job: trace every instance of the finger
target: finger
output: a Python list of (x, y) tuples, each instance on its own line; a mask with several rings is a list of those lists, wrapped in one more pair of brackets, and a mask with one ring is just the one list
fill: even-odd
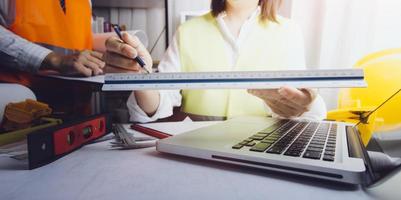
[(312, 101), (317, 98), (318, 93), (317, 89), (304, 88), (300, 89), (300, 90), (309, 96), (312, 100)]
[(95, 51), (90, 51), (90, 54), (94, 57), (99, 58), (97, 59), (102, 59), (103, 55), (102, 53)]
[(104, 72), (107, 73), (133, 73), (138, 72), (140, 71), (135, 71), (123, 69), (124, 68), (115, 67), (110, 65), (106, 65), (105, 69), (104, 67)]
[(116, 53), (110, 52), (106, 52), (104, 55), (104, 59), (108, 65), (110, 65), (128, 70), (136, 71), (140, 70), (141, 66), (140, 68), (139, 64), (132, 59), (120, 55)]
[(92, 75), (98, 75), (103, 73), (100, 66), (95, 62), (93, 62), (92, 63), (91, 58), (95, 59), (95, 58), (91, 56), (91, 51), (88, 50), (86, 51), (81, 52), (78, 58), (78, 62), (82, 63), (85, 67), (90, 68), (92, 71)]
[(278, 90), (273, 89), (271, 90), (261, 89), (263, 90), (248, 90), (248, 92), (262, 99), (266, 102), (274, 102), (275, 106), (279, 108), (283, 108), (282, 111), (284, 114), (290, 112), (291, 116), (295, 114), (307, 112), (308, 110), (307, 106), (303, 105), (298, 105), (279, 94)]
[(98, 52), (91, 52), (86, 58), (90, 61), (96, 63), (100, 68), (104, 68), (106, 64), (102, 59), (103, 59), (103, 54)]
[(122, 55), (123, 55), (128, 58), (133, 58), (137, 57), (138, 53), (136, 49), (128, 44), (123, 43), (120, 39), (113, 37), (112, 37), (107, 40), (106, 41), (106, 45), (107, 51), (116, 53)]
[(79, 73), (87, 77), (93, 76), (92, 75), (92, 70), (86, 67), (81, 63), (79, 62), (75, 62), (74, 65), (73, 64), (75, 70)]
[(267, 105), (271, 106), (272, 109), (277, 111), (279, 112), (275, 114), (278, 114), (283, 117), (289, 118), (294, 117), (298, 117), (302, 112), (301, 113), (298, 109), (284, 104), (280, 101), (273, 100), (267, 103), (269, 104)]
[(281, 101), (272, 100), (274, 101), (270, 102), (276, 107), (282, 111), (286, 117), (291, 117), (296, 116), (299, 112), (297, 108), (295, 107), (290, 106), (285, 104)]
[(290, 109), (299, 110), (303, 110), (303, 107), (296, 104), (284, 98), (277, 100), (273, 100), (276, 101), (283, 105), (292, 108)]
[(86, 60), (82, 62), (83, 65), (88, 68), (92, 70), (93, 75), (99, 75), (103, 73), (103, 71), (99, 66), (97, 63), (93, 62), (90, 61), (90, 60)]
[(301, 105), (296, 104), (291, 101), (290, 101), (283, 97), (280, 98), (282, 99), (276, 100), (265, 100), (267, 103), (267, 101), (274, 102), (274, 104), (278, 107), (286, 108), (285, 109), (287, 113), (289, 109), (289, 112), (292, 113), (291, 116), (299, 116), (304, 113), (308, 111), (309, 111), (309, 106)]
[(289, 87), (283, 87), (279, 89), (278, 92), (281, 96), (294, 103), (298, 105), (304, 106), (310, 104), (312, 100), (310, 95), (308, 95), (304, 92), (295, 88)]
[(308, 110), (308, 106), (302, 105), (297, 104), (289, 100), (284, 97), (281, 97), (281, 98), (276, 101), (278, 101), (283, 104), (292, 108), (300, 111), (305, 112)]
[[(124, 32), (122, 34), (123, 41), (125, 42), (136, 49), (139, 57), (143, 58), (144, 57), (150, 57), (150, 56), (146, 48), (141, 42), (138, 37), (134, 36), (131, 35), (131, 34)], [(148, 65), (151, 63), (147, 63), (145, 59), (144, 61), (146, 66), (149, 67)]]
[(266, 102), (266, 103), (274, 113), (282, 117), (287, 118), (287, 116), (286, 112), (279, 107), (278, 107), (272, 103), (270, 102)]
[(248, 90), (248, 94), (249, 93), (260, 98), (264, 99), (265, 100), (278, 99), (282, 96), (278, 93), (278, 91), (274, 89), (252, 89)]

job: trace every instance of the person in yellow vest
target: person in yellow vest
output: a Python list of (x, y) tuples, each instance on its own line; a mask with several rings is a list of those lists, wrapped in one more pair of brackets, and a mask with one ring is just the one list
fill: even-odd
[(6, 0), (0, 2), (0, 62), (0, 81), (5, 82), (22, 82), (22, 84), (29, 85), (28, 74), (19, 72), (36, 73), (40, 70), (53, 70), (65, 75), (74, 75), (89, 76), (101, 74), (105, 65), (102, 59), (103, 54), (93, 49), (93, 36), (91, 30), (91, 21), (92, 17), (90, 0), (71, 1), (65, 0), (37, 0), (33, 1), (19, 0)]
[[(290, 20), (276, 14), (281, 0), (212, 0), (210, 13), (190, 20), (179, 27), (172, 43), (158, 67), (160, 72), (240, 71), (305, 69), (305, 64), (302, 35), (300, 29)], [(170, 116), (175, 106), (182, 106), (182, 110), (196, 120), (215, 120), (247, 115), (292, 118), (300, 117), (314, 119), (323, 119), (326, 115), (325, 103), (315, 90), (307, 89), (299, 89), (288, 87), (283, 87), (277, 90), (193, 90), (171, 91), (133, 91), (127, 103), (132, 121), (147, 122)], [(151, 58), (137, 39), (125, 34), (123, 39), (128, 45), (123, 43), (116, 38), (107, 39), (106, 46), (110, 55), (120, 54), (120, 57), (106, 56), (106, 64), (123, 67), (130, 67), (141, 72), (139, 65), (128, 58), (138, 55), (151, 62)]]

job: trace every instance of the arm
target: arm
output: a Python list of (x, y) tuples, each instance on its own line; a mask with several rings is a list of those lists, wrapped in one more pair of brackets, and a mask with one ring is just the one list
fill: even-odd
[(82, 75), (86, 76), (97, 75), (103, 73), (102, 69), (105, 64), (102, 60), (102, 54), (97, 52), (93, 52), (89, 50), (84, 51), (71, 55), (63, 55), (57, 54), (46, 48), (26, 40), (15, 34), (5, 28), (11, 25), (15, 18), (15, 1), (3, 0), (5, 1), (0, 1), (0, 61), (3, 67), (13, 68), (22, 71), (33, 73), (35, 73), (41, 70), (52, 70), (57, 71), (64, 75)]
[[(294, 24), (292, 28), (293, 28), (293, 32), (290, 36), (289, 45), (291, 45), (289, 56), (289, 61), (288, 65), (293, 69), (298, 69), (302, 70), (306, 69), (305, 50), (304, 40), (301, 28), (298, 25)], [(303, 89), (306, 93), (312, 97), (312, 102), (308, 106), (306, 111), (299, 117), (306, 119), (317, 120), (321, 120), (326, 118), (327, 112), (326, 105), (323, 99), (319, 94), (319, 91), (316, 89)]]
[(133, 91), (134, 95), (136, 99), (137, 103), (142, 110), (149, 116), (153, 116), (156, 112), (159, 106), (160, 102), (160, 95), (159, 91), (155, 91), (154, 90), (150, 91)]
[(14, 68), (18, 70), (27, 72), (36, 73), (40, 68), (42, 63), (45, 59), (51, 52), (50, 50), (30, 42), (16, 35), (8, 30), (2, 26), (0, 26), (0, 60), (2, 64), (3, 62), (5, 67)]
[[(137, 91), (133, 93), (136, 102), (145, 113), (150, 116), (154, 114), (158, 107), (160, 99), (159, 91)], [(114, 39), (110, 41), (109, 38), (113, 38), (117, 37), (115, 33), (101, 33), (99, 34), (94, 34), (93, 38), (94, 44), (94, 50), (102, 52), (113, 51), (112, 49), (118, 49), (121, 44), (119, 40)], [(120, 59), (111, 63), (112, 58), (117, 56), (110, 53), (106, 53), (108, 63), (112, 65), (127, 68), (133, 68), (137, 67), (137, 63), (133, 63), (131, 59), (129, 58), (130, 56), (135, 57), (135, 55), (128, 55), (131, 53), (125, 54), (122, 51), (123, 55), (126, 55), (127, 58), (120, 57)], [(145, 47), (142, 44), (138, 39), (138, 38), (128, 32), (124, 34), (125, 38), (125, 42), (133, 44), (130, 46), (138, 46), (138, 51), (146, 51)], [(107, 72), (124, 72), (126, 71), (115, 69), (111, 69)], [(146, 57), (151, 57), (146, 54), (148, 53), (143, 53)], [(152, 63), (151, 58), (150, 58), (148, 63)], [(131, 51), (129, 49), (125, 51)], [(105, 46), (108, 45), (108, 47)]]
[[(249, 90), (250, 93), (262, 99), (271, 110), (274, 117), (292, 118), (297, 117), (318, 120), (324, 119), (326, 116), (326, 107), (324, 102), (317, 90), (309, 89), (299, 89), (287, 87), (283, 87), (278, 90)], [(290, 70), (302, 70), (306, 69), (305, 63), (305, 54), (302, 34), (300, 28), (295, 25), (290, 25), (288, 33), (288, 54), (287, 65)]]
[(107, 51), (106, 47), (105, 45), (108, 38), (112, 37), (116, 37), (115, 33), (111, 32), (109, 33), (93, 33), (93, 49), (94, 51), (103, 52), (103, 53)]
[[(137, 37), (124, 32), (122, 36), (123, 41), (114, 36), (110, 37), (106, 41), (106, 53), (104, 58), (106, 62), (110, 68), (118, 68), (110, 71), (126, 71), (123, 69), (131, 69), (133, 72), (142, 73), (142, 68), (133, 58), (139, 56), (144, 59), (147, 69), (151, 68), (153, 62), (151, 57), (149, 53)], [(138, 105), (149, 115), (153, 115), (157, 108), (159, 104), (160, 99), (159, 95), (157, 91), (135, 91), (134, 94)]]
[[(166, 91), (134, 91), (131, 95), (127, 102), (131, 118), (131, 121), (148, 122), (167, 117), (173, 115), (173, 107), (180, 106), (182, 97), (181, 98), (180, 90), (172, 90)], [(170, 46), (167, 50), (165, 54), (158, 67), (159, 72), (163, 73), (166, 72), (179, 72), (181, 71), (178, 46), (177, 43), (177, 37), (175, 36)]]
[(102, 69), (105, 64), (102, 60), (102, 54), (97, 52), (89, 51), (84, 51), (71, 55), (63, 55), (57, 54), (48, 49), (34, 43), (30, 42), (11, 32), (2, 26), (0, 26), (0, 59), (1, 63), (4, 63), (4, 67), (13, 68), (18, 70), (32, 73), (36, 73), (40, 70), (54, 70), (65, 75), (83, 75), (87, 76), (96, 75), (103, 73)]
[[(164, 118), (172, 115), (173, 107), (181, 105), (181, 96), (178, 89), (173, 91), (136, 91), (132, 92), (127, 102), (127, 104), (131, 117), (131, 121), (144, 122), (154, 121), (160, 118)], [(112, 71), (127, 72), (121, 69), (115, 70), (118, 68), (131, 68), (131, 73), (134, 72), (141, 73), (141, 67), (132, 59), (138, 55), (142, 57), (147, 65), (145, 67), (151, 68), (152, 60), (150, 54), (140, 42), (137, 37), (124, 33), (123, 34), (123, 39), (126, 44), (122, 43), (122, 41), (115, 37), (111, 37), (106, 42), (106, 46), (107, 50), (105, 54), (105, 60), (108, 65), (107, 70)], [(174, 39), (173, 43), (167, 51), (165, 56), (159, 65), (159, 72), (173, 72), (180, 71), (180, 67), (178, 51), (176, 39)]]
[[(181, 70), (180, 66), (181, 66), (179, 57), (179, 53), (177, 41), (177, 37), (174, 36), (172, 43), (167, 50), (165, 55), (158, 66), (159, 72), (163, 73), (166, 72), (180, 72)], [(165, 92), (153, 91), (135, 91), (134, 93), (139, 106), (150, 116), (154, 115), (158, 109), (160, 104), (160, 93), (166, 94)], [(164, 105), (172, 108), (172, 105), (176, 106), (180, 106), (181, 102), (181, 95), (179, 94), (179, 90), (174, 90), (170, 92), (170, 93), (175, 101), (170, 103), (170, 105)], [(177, 93), (178, 95), (180, 97), (177, 97)]]

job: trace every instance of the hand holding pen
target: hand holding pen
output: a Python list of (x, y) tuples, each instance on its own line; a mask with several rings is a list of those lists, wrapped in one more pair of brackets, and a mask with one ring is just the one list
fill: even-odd
[(118, 72), (122, 71), (129, 72), (137, 72), (144, 71), (150, 74), (151, 70), (152, 58), (147, 50), (137, 37), (121, 31), (118, 25), (113, 25), (113, 29), (114, 29), (118, 37), (110, 37), (106, 42), (106, 48), (107, 50), (104, 56), (104, 59), (108, 66), (112, 66), (113, 69), (119, 68), (120, 70), (107, 70), (110, 72)]

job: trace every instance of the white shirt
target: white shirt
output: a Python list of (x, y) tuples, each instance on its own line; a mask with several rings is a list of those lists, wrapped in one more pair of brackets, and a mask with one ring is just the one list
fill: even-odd
[[(169, 117), (173, 114), (173, 107), (177, 107), (181, 105), (182, 97), (179, 90), (161, 90), (160, 93), (160, 103), (155, 115), (149, 117), (138, 105), (133, 91), (127, 102), (131, 121), (140, 122), (144, 123), (154, 121), (158, 119)], [(223, 12), (216, 18), (218, 26), (224, 38), (226, 51), (230, 58), (229, 63), (234, 67), (237, 61), (241, 47), (246, 38), (249, 36), (253, 29), (257, 24), (258, 18), (260, 14), (260, 8), (257, 8), (242, 26), (238, 37), (235, 37), (229, 30), (224, 20), (227, 15)], [(160, 63), (158, 67), (159, 72), (181, 72), (180, 54), (177, 40), (178, 36), (175, 35), (171, 44)], [(288, 44), (294, 44), (294, 47), (290, 53), (291, 57), (289, 66), (297, 66), (290, 69), (305, 69), (305, 59), (302, 35), (299, 31), (299, 34), (294, 33), (293, 41)], [(301, 118), (314, 119), (322, 119), (326, 117), (326, 107), (324, 102), (318, 94), (315, 100), (312, 104), (310, 111), (303, 114)], [(266, 104), (267, 113), (272, 113), (274, 117), (278, 116), (271, 112), (270, 108)]]

